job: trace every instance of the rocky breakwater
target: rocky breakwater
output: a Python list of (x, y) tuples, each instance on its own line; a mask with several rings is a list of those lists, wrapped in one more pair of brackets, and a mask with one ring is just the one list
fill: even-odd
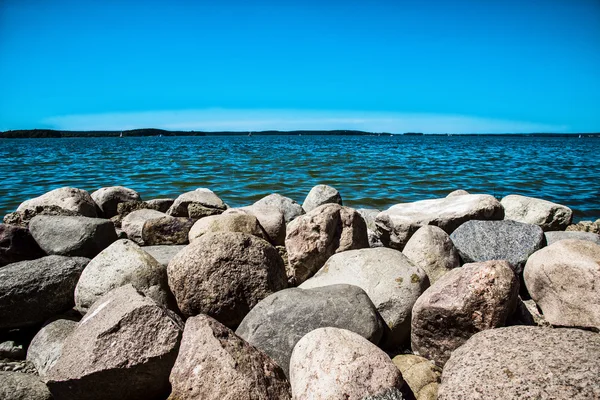
[(203, 188), (181, 194), (176, 199), (143, 199), (135, 190), (120, 186), (101, 188), (91, 194), (76, 188), (59, 188), (23, 203), (0, 224), (0, 399), (154, 399), (158, 400), (217, 399), (429, 400), (442, 399), (600, 399), (600, 236), (591, 229), (576, 233), (568, 207), (538, 199), (511, 194), (500, 201), (491, 196), (455, 191), (445, 198), (396, 205), (387, 210), (358, 210), (342, 205), (342, 195), (331, 186), (317, 185), (301, 203), (275, 192), (246, 207), (230, 208), (214, 192)]

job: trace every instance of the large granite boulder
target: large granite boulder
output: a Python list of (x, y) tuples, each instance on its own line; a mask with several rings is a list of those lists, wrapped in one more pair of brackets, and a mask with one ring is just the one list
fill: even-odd
[(283, 213), (278, 209), (252, 205), (244, 207), (231, 209), (226, 210), (222, 215), (235, 214), (248, 214), (256, 217), (268, 241), (276, 246), (282, 246), (285, 244), (286, 228), (286, 222)]
[(27, 350), (27, 361), (31, 362), (38, 371), (39, 375), (43, 377), (56, 362), (62, 352), (63, 345), (67, 337), (74, 331), (78, 324), (77, 321), (66, 319), (57, 319), (44, 326), (35, 336), (31, 342)]
[(28, 229), (23, 227), (14, 225), (0, 224), (0, 268), (11, 263), (39, 258), (45, 256), (44, 252), (35, 241), (31, 235)]
[(194, 399), (213, 400), (230, 399), (249, 400), (254, 399), (277, 400), (291, 399), (290, 387), (281, 368), (263, 352), (255, 348), (237, 336), (229, 329), (217, 321), (206, 315), (199, 315), (187, 319), (178, 356), (169, 378), (172, 386), (172, 391), (169, 400), (190, 400)]
[(117, 235), (112, 221), (105, 219), (76, 216), (51, 216), (39, 215), (30, 220), (29, 229), (31, 234), (40, 247), (49, 255), (77, 256), (82, 257), (93, 258), (117, 239)]
[(513, 220), (519, 222), (538, 225), (545, 231), (560, 230), (565, 230), (567, 226), (571, 223), (573, 215), (572, 210), (568, 207), (548, 201), (536, 198), (517, 195), (507, 195), (500, 201), (505, 211), (505, 219)]
[(69, 211), (75, 212), (83, 216), (92, 217), (97, 216), (95, 203), (87, 191), (75, 188), (67, 187), (55, 189), (40, 196), (26, 201), (20, 204), (16, 211), (24, 211), (30, 209), (34, 209), (37, 207), (56, 206)]
[(332, 255), (349, 250), (365, 248), (369, 247), (366, 225), (362, 217), (354, 209), (334, 204), (325, 204), (298, 218), (288, 224), (285, 245), (287, 251), (289, 264), (288, 269), (288, 279), (292, 285), (299, 285), (315, 273)]
[(302, 207), (305, 212), (309, 212), (318, 207), (322, 205), (332, 203), (342, 205), (342, 198), (339, 192), (334, 188), (330, 186), (326, 185), (317, 185), (312, 188), (303, 202)]
[(427, 225), (418, 229), (407, 243), (402, 252), (405, 255), (416, 265), (424, 270), (427, 274), (429, 278), (430, 284), (434, 284), (439, 278), (449, 271), (460, 266), (460, 258), (455, 246), (447, 233), (437, 226)]
[(140, 248), (150, 255), (162, 265), (166, 267), (173, 257), (178, 253), (187, 246), (184, 245), (158, 245), (154, 246), (145, 246)]
[(257, 218), (253, 215), (242, 213), (224, 213), (220, 215), (208, 216), (195, 222), (189, 232), (189, 241), (191, 242), (205, 234), (211, 232), (240, 232), (256, 236), (263, 239), (268, 240), (267, 236), (260, 225)]
[(176, 298), (178, 307), (187, 318), (201, 313), (209, 315), (230, 328), (235, 328), (252, 308), (261, 300), (275, 292), (285, 288), (287, 284), (284, 263), (277, 250), (265, 240), (247, 234), (235, 232), (219, 232), (204, 234), (177, 254), (168, 265), (168, 278), (169, 286)]
[(6, 372), (0, 371), (0, 399), (5, 400), (53, 400), (52, 395), (44, 383), (36, 375), (17, 372)]
[(147, 220), (142, 227), (142, 240), (145, 245), (180, 245), (189, 243), (188, 238), (190, 230), (194, 224), (194, 220), (183, 217), (179, 217), (163, 216), (163, 217)]
[(46, 375), (45, 380), (55, 400), (68, 399), (96, 399), (100, 400), (113, 399), (153, 399), (164, 398), (169, 390), (168, 376), (176, 358), (183, 328), (183, 324), (176, 315), (161, 307), (151, 299), (141, 295), (130, 284), (113, 290), (97, 300), (65, 342), (59, 358)]
[(442, 368), (452, 351), (464, 344), (469, 337), (480, 331), (504, 326), (507, 320), (514, 312), (518, 297), (519, 282), (507, 261), (488, 261), (479, 263), (466, 264), (445, 274), (416, 301), (412, 311), (411, 345), (415, 353), (433, 361)]
[(192, 217), (188, 211), (189, 204), (196, 204), (202, 207), (215, 211), (219, 213), (225, 210), (227, 207), (223, 201), (213, 192), (206, 188), (198, 188), (196, 190), (184, 193), (177, 197), (177, 198), (167, 212), (168, 215), (179, 217), (185, 217), (196, 218), (199, 216)]
[(59, 313), (69, 310), (74, 304), (73, 292), (80, 276), (89, 259), (85, 258), (73, 258), (53, 255), (34, 260), (26, 261), (10, 264), (0, 269), (0, 330), (29, 326), (43, 323), (47, 319)]
[(273, 193), (259, 200), (253, 204), (253, 206), (264, 209), (273, 209), (277, 210), (283, 214), (285, 219), (286, 224), (288, 223), (297, 217), (305, 213), (304, 208), (295, 201), (289, 198), (276, 193)]
[(81, 275), (74, 291), (76, 309), (83, 314), (87, 312), (90, 306), (102, 296), (115, 288), (131, 284), (136, 289), (163, 306), (174, 308), (174, 303), (167, 282), (166, 267), (162, 265), (133, 242), (126, 239), (122, 239), (115, 242), (91, 260)]
[(130, 212), (121, 220), (121, 229), (128, 236), (126, 237), (140, 245), (144, 245), (143, 234), (143, 229), (146, 222), (150, 220), (162, 218), (167, 216), (166, 214), (156, 210), (148, 209), (144, 208)]
[(438, 226), (449, 234), (466, 221), (473, 220), (501, 220), (504, 216), (503, 206), (492, 195), (485, 195), (469, 194), (444, 198), (397, 204), (382, 212), (376, 217), (377, 234), (385, 246), (402, 250), (410, 238), (421, 226), (428, 225)]
[(388, 348), (392, 348), (402, 344), (408, 339), (410, 334), (411, 312), (414, 304), (429, 285), (428, 279), (425, 271), (415, 265), (399, 251), (387, 248), (372, 248), (348, 251), (334, 255), (325, 264), (314, 276), (303, 283), (299, 288), (306, 289), (338, 284), (346, 284), (358, 286), (365, 291), (377, 309), (389, 329), (385, 334), (382, 346)]
[(314, 330), (303, 337), (294, 348), (290, 362), (290, 380), (293, 395), (295, 400), (360, 400), (367, 396), (380, 394), (393, 388), (400, 389), (404, 383), (400, 372), (390, 359), (388, 355), (366, 339), (356, 333), (342, 329), (327, 327)]
[(411, 354), (402, 354), (391, 359), (401, 372), (404, 379), (414, 395), (416, 400), (436, 400), (441, 376), (442, 370), (429, 360), (419, 356)]
[(104, 187), (97, 190), (91, 194), (91, 197), (97, 205), (97, 210), (98, 214), (106, 218), (110, 218), (117, 215), (117, 207), (119, 203), (130, 201), (140, 201), (142, 200), (140, 196), (135, 190), (120, 186), (113, 186), (111, 187)]
[(600, 245), (600, 234), (595, 233), (591, 232), (575, 231), (546, 231), (545, 234), (546, 241), (548, 246), (552, 244), (561, 240), (569, 239), (582, 240), (586, 240)]
[(473, 220), (463, 224), (452, 233), (451, 238), (462, 259), (466, 263), (494, 260), (505, 260), (509, 262), (517, 274), (521, 274), (525, 263), (530, 255), (545, 246), (545, 237), (541, 228), (536, 225), (517, 222), (511, 220), (493, 221), (477, 221)]
[(600, 399), (600, 334), (574, 329), (551, 329), (535, 327), (515, 326), (483, 331), (473, 336), (462, 346), (455, 350), (443, 370), (441, 383), (438, 394), (438, 400), (484, 400), (529, 399), (580, 400)]
[(359, 334), (373, 343), (378, 344), (383, 332), (383, 326), (377, 310), (365, 292), (357, 286), (347, 285), (333, 285), (306, 290), (295, 288), (285, 289), (271, 295), (260, 302), (250, 311), (236, 330), (236, 334), (269, 355), (279, 365), (287, 375), (289, 370), (289, 362), (294, 346), (305, 335), (313, 330), (323, 327), (335, 327), (349, 330)]
[(600, 328), (600, 245), (589, 241), (575, 240), (561, 240), (533, 254), (527, 262), (524, 272), (524, 280), (531, 297), (541, 309), (546, 320), (553, 325)]

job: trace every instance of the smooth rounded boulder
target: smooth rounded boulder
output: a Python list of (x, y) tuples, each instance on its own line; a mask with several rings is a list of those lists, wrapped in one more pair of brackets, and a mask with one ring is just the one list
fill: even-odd
[(357, 333), (373, 343), (378, 344), (383, 332), (383, 326), (376, 308), (367, 295), (361, 288), (351, 285), (332, 285), (308, 290), (296, 288), (285, 289), (273, 294), (261, 301), (249, 312), (236, 330), (236, 334), (254, 346), (268, 354), (284, 371), (288, 376), (289, 370), (289, 361), (295, 344), (306, 334), (321, 327), (334, 327), (349, 330)]
[(266, 235), (268, 241), (276, 246), (283, 246), (285, 242), (286, 228), (286, 222), (283, 213), (277, 208), (262, 207), (260, 206), (252, 205), (244, 207), (229, 209), (224, 212), (223, 215), (234, 214), (248, 214), (257, 218), (259, 224)]
[(119, 203), (130, 201), (142, 201), (141, 197), (135, 190), (121, 186), (114, 186), (110, 187), (103, 187), (91, 193), (91, 197), (97, 205), (98, 214), (106, 218), (110, 218), (117, 215), (117, 207)]
[(16, 211), (22, 211), (34, 209), (38, 207), (56, 206), (69, 211), (75, 212), (83, 216), (92, 217), (97, 216), (95, 203), (87, 191), (75, 188), (67, 187), (55, 189), (40, 196), (26, 201), (20, 204)]
[(115, 242), (91, 260), (81, 275), (74, 291), (76, 308), (80, 313), (85, 314), (91, 305), (104, 295), (115, 288), (131, 284), (136, 289), (160, 304), (166, 307), (174, 306), (172, 296), (169, 290), (167, 280), (166, 267), (162, 265), (133, 242), (126, 239), (122, 239)]
[(41, 377), (45, 376), (48, 371), (56, 362), (62, 352), (63, 345), (67, 337), (74, 331), (79, 322), (66, 319), (57, 319), (44, 326), (33, 338), (27, 350), (27, 354), (26, 359), (34, 365)]
[(423, 294), (415, 303), (412, 311), (411, 344), (414, 353), (434, 361), (439, 367), (443, 367), (452, 352), (466, 342), (469, 337), (479, 331), (502, 327), (515, 310), (518, 298), (519, 282), (507, 261), (488, 261), (478, 263), (466, 264), (447, 273), (428, 289)]
[(474, 400), (539, 399), (568, 400), (587, 400), (600, 398), (600, 334), (576, 329), (551, 329), (536, 327), (514, 326), (510, 327), (488, 330), (475, 334), (462, 346), (455, 350), (443, 370), (441, 383), (438, 394), (438, 400)]
[(350, 250), (369, 247), (366, 224), (364, 220), (356, 210), (336, 204), (325, 204), (304, 215), (298, 217), (287, 226), (285, 245), (288, 256), (288, 280), (293, 285), (299, 285), (315, 273), (324, 265), (328, 258), (335, 254)]
[(168, 265), (168, 283), (175, 297), (180, 311), (187, 317), (201, 314), (207, 314), (227, 326), (234, 329), (257, 303), (273, 293), (285, 288), (287, 284), (284, 263), (276, 248), (264, 240), (251, 235), (235, 232), (219, 232), (204, 234), (177, 254)]
[(291, 399), (290, 387), (281, 368), (263, 352), (255, 348), (237, 336), (229, 329), (209, 316), (199, 315), (187, 319), (178, 355), (169, 378), (172, 388), (170, 400), (193, 400), (197, 399), (208, 400), (234, 399), (243, 400), (261, 399), (268, 400), (282, 400)]
[(192, 204), (199, 205), (200, 207), (209, 209), (209, 216), (213, 212), (220, 213), (224, 211), (227, 207), (223, 201), (212, 191), (206, 188), (198, 188), (196, 190), (184, 193), (177, 197), (172, 205), (167, 212), (167, 214), (176, 217), (187, 217), (194, 218), (189, 212), (188, 207)]
[(8, 329), (24, 327), (43, 323), (49, 318), (73, 307), (74, 301), (73, 293), (78, 280), (89, 259), (77, 257), (73, 258), (53, 255), (38, 259), (10, 264), (0, 269), (0, 329)]
[(330, 186), (321, 184), (322, 185), (317, 185), (312, 188), (303, 202), (302, 207), (305, 212), (309, 212), (318, 207), (325, 204), (330, 204), (330, 203), (342, 205), (342, 198), (339, 192), (334, 188)]
[(595, 328), (600, 330), (600, 245), (589, 241), (577, 240), (561, 240), (533, 254), (527, 262), (524, 272), (524, 280), (531, 297), (541, 309), (546, 320), (553, 325)]
[(300, 288), (307, 289), (337, 284), (345, 284), (358, 286), (366, 292), (380, 314), (388, 328), (384, 336), (382, 346), (388, 348), (393, 348), (407, 341), (410, 334), (411, 313), (414, 304), (429, 285), (428, 279), (425, 271), (415, 265), (399, 251), (387, 248), (371, 248), (365, 249), (348, 251), (334, 255), (325, 264), (314, 276), (303, 283)]
[(223, 213), (223, 214), (205, 217), (195, 222), (189, 232), (189, 241), (191, 242), (203, 235), (210, 232), (240, 232), (256, 236), (263, 239), (268, 240), (267, 235), (265, 234), (256, 217), (252, 215), (243, 213)]
[(276, 193), (273, 193), (259, 200), (252, 205), (256, 207), (264, 209), (274, 209), (282, 213), (284, 216), (286, 224), (301, 215), (305, 214), (304, 208), (295, 201), (289, 198)]
[(563, 230), (571, 223), (573, 216), (572, 210), (568, 207), (555, 203), (546, 200), (518, 195), (507, 195), (500, 201), (505, 211), (505, 219), (512, 220), (524, 223), (539, 225), (544, 231)]
[(33, 238), (30, 232), (27, 228), (15, 225), (0, 224), (0, 267), (16, 262), (43, 257), (45, 254)]
[(404, 379), (414, 395), (416, 400), (436, 400), (441, 376), (442, 370), (430, 361), (422, 357), (411, 354), (401, 354), (391, 359), (401, 372)]
[(17, 372), (8, 372), (0, 371), (0, 399), (5, 400), (52, 400), (53, 398), (50, 392), (44, 383), (36, 375)]
[(60, 356), (45, 377), (45, 381), (55, 400), (68, 399), (91, 400), (125, 399), (130, 400), (157, 399), (165, 397), (169, 390), (168, 376), (176, 358), (183, 328), (183, 323), (176, 315), (136, 291), (130, 284), (113, 290), (98, 300), (65, 341)]
[(121, 221), (121, 229), (127, 236), (127, 238), (135, 242), (139, 245), (144, 245), (143, 234), (143, 229), (146, 222), (150, 220), (162, 218), (167, 216), (166, 214), (156, 210), (143, 208), (128, 213)]
[(359, 334), (343, 329), (327, 327), (314, 330), (303, 337), (294, 348), (290, 362), (290, 381), (292, 388), (292, 392), (294, 400), (361, 400), (365, 397), (380, 394), (391, 389), (400, 389), (404, 382), (401, 374), (387, 354)]
[(49, 255), (75, 256), (93, 258), (117, 239), (117, 235), (112, 221), (105, 219), (74, 216), (53, 216), (37, 215), (30, 221), (29, 228), (31, 234), (40, 247)]

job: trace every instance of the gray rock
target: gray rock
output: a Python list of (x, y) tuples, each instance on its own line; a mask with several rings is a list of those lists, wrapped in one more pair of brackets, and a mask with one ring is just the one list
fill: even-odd
[(383, 244), (377, 235), (376, 230), (375, 220), (377, 216), (381, 211), (376, 209), (359, 209), (355, 210), (363, 217), (367, 226), (367, 232), (369, 244), (369, 247), (373, 248), (378, 247), (383, 247)]
[(70, 211), (54, 205), (48, 206), (38, 206), (20, 211), (16, 211), (5, 216), (3, 220), (6, 225), (16, 225), (24, 228), (28, 228), (31, 219), (37, 215), (47, 215), (70, 216), (82, 216), (78, 212)]
[(117, 215), (117, 207), (119, 203), (130, 201), (140, 201), (142, 200), (139, 194), (134, 190), (121, 186), (114, 186), (110, 187), (104, 187), (92, 193), (91, 196), (97, 206), (98, 215), (103, 216), (106, 218), (110, 218)]
[(47, 254), (52, 255), (76, 256), (92, 258), (116, 240), (117, 236), (114, 225), (111, 220), (96, 218), (92, 218), (77, 216), (52, 216), (38, 215), (31, 220), (29, 227), (32, 236), (39, 245)]
[(173, 257), (178, 253), (187, 246), (183, 245), (158, 245), (156, 246), (145, 246), (140, 248), (147, 253), (155, 259), (162, 265), (166, 267)]
[(161, 218), (167, 216), (166, 214), (156, 210), (146, 209), (139, 209), (131, 212), (124, 217), (121, 223), (121, 228), (126, 234), (129, 239), (140, 245), (144, 245), (143, 236), (143, 229), (146, 222), (153, 219)]
[(142, 240), (145, 245), (180, 245), (188, 243), (188, 237), (190, 230), (194, 224), (194, 219), (179, 217), (163, 216), (163, 217), (147, 220), (142, 227)]
[(87, 191), (75, 188), (67, 187), (62, 187), (46, 193), (40, 196), (26, 201), (20, 204), (16, 211), (32, 210), (39, 206), (56, 206), (66, 210), (75, 212), (83, 216), (92, 217), (96, 217), (96, 205)]
[(0, 224), (0, 267), (11, 263), (43, 257), (45, 254), (39, 247), (31, 235), (28, 229), (20, 226), (12, 225)]
[(275, 208), (267, 208), (253, 205), (245, 207), (226, 210), (223, 214), (248, 214), (256, 217), (269, 242), (276, 246), (283, 246), (285, 242), (286, 228), (286, 224), (284, 216), (282, 212)]
[(517, 222), (510, 220), (501, 221), (467, 221), (452, 233), (451, 238), (464, 263), (494, 260), (505, 260), (509, 262), (517, 274), (521, 274), (526, 261), (530, 255), (545, 246), (545, 237), (541, 228), (536, 225)]
[(402, 354), (391, 359), (401, 372), (404, 379), (414, 395), (416, 400), (436, 400), (442, 370), (430, 361), (422, 357), (411, 354)]
[(65, 319), (57, 319), (43, 327), (35, 336), (31, 342), (27, 351), (27, 361), (31, 362), (36, 368), (40, 376), (45, 376), (48, 371), (56, 362), (62, 351), (63, 345), (67, 337), (74, 331), (78, 324), (76, 321)]
[(566, 326), (600, 328), (600, 245), (587, 241), (569, 239), (557, 242), (533, 254), (528, 260), (523, 274), (526, 286), (532, 298), (541, 309), (546, 320), (553, 325)]
[(575, 231), (549, 231), (545, 233), (547, 245), (550, 245), (561, 240), (570, 239), (581, 240), (585, 240), (590, 241), (597, 244), (600, 244), (600, 235), (596, 233), (591, 232)]
[(443, 367), (452, 351), (464, 344), (469, 337), (479, 331), (501, 327), (514, 312), (518, 296), (519, 282), (507, 261), (488, 261), (479, 263), (466, 264), (445, 274), (416, 301), (412, 311), (411, 345), (414, 352), (435, 362), (438, 366)]
[(52, 316), (71, 308), (74, 302), (73, 293), (79, 277), (89, 260), (85, 258), (72, 258), (53, 255), (34, 260), (26, 261), (10, 264), (0, 269), (0, 329), (10, 329), (40, 324)]
[(414, 304), (429, 285), (426, 273), (420, 268), (416, 266), (405, 256), (399, 251), (387, 248), (375, 248), (346, 251), (332, 256), (314, 276), (303, 283), (300, 288), (306, 289), (337, 284), (346, 284), (358, 286), (365, 291), (377, 309), (389, 329), (385, 334), (382, 346), (386, 348), (393, 348), (404, 343), (409, 339), (411, 311)]
[[(290, 387), (281, 368), (265, 354), (238, 337), (229, 329), (207, 315), (198, 315), (187, 320), (178, 356), (169, 378), (172, 386), (172, 391), (169, 399), (201, 399), (210, 400), (233, 399), (248, 400), (252, 399), (279, 400), (291, 399)], [(197, 378), (201, 370), (201, 379)]]
[(376, 219), (377, 234), (385, 246), (401, 250), (419, 227), (426, 225), (434, 225), (439, 227), (449, 234), (466, 221), (473, 220), (501, 220), (505, 215), (501, 204), (493, 196), (473, 194), (399, 204), (395, 205), (379, 214)]
[(453, 352), (442, 373), (442, 381), (439, 389), (438, 400), (471, 400), (482, 399), (491, 400), (524, 399), (582, 400), (600, 399), (600, 334), (574, 329), (550, 329), (535, 327), (516, 326), (483, 331), (473, 336), (462, 346)]
[(210, 208), (198, 203), (190, 203), (187, 207), (188, 217), (197, 220), (209, 216), (218, 215), (224, 212), (224, 210), (220, 208)]
[(517, 195), (509, 195), (500, 200), (505, 212), (505, 219), (513, 220), (519, 222), (538, 225), (545, 231), (561, 230), (565, 230), (572, 220), (573, 214), (571, 209), (565, 206), (536, 198)]
[(56, 400), (67, 399), (138, 399), (165, 398), (169, 390), (168, 376), (176, 358), (182, 332), (183, 324), (174, 314), (159, 306), (152, 300), (139, 294), (130, 284), (113, 290), (98, 300), (65, 341), (59, 358), (49, 371), (45, 378), (48, 387)]
[(0, 372), (0, 399), (5, 400), (52, 400), (51, 394), (44, 383), (37, 376), (29, 374), (17, 372)]
[(316, 185), (311, 189), (303, 203), (302, 206), (305, 212), (309, 212), (318, 207), (322, 205), (332, 203), (342, 205), (342, 198), (339, 192), (334, 188), (330, 186), (326, 185)]
[(362, 217), (354, 209), (334, 204), (325, 204), (304, 215), (297, 218), (288, 225), (285, 243), (289, 261), (288, 274), (288, 280), (293, 285), (301, 284), (323, 266), (330, 256), (349, 250), (369, 247), (366, 225)]
[(427, 274), (429, 278), (430, 284), (434, 284), (439, 278), (449, 271), (460, 266), (460, 258), (455, 246), (447, 233), (440, 228), (432, 225), (427, 225), (418, 229), (405, 246), (403, 252), (413, 263), (423, 269)]
[(304, 214), (305, 212), (301, 205), (300, 205), (295, 201), (289, 198), (276, 193), (273, 193), (259, 200), (252, 205), (264, 209), (274, 208), (283, 214), (285, 219), (286, 224), (299, 216)]
[(6, 341), (0, 342), (0, 358), (6, 358), (14, 360), (21, 360), (25, 359), (26, 352), (23, 347), (23, 343), (18, 343), (12, 340), (8, 340)]
[(393, 388), (385, 391), (379, 394), (365, 397), (361, 400), (404, 400), (405, 398), (400, 390), (396, 389), (397, 388)]
[(155, 199), (147, 200), (146, 202), (155, 209), (162, 212), (166, 213), (168, 210), (173, 204), (175, 200), (176, 199), (166, 198), (158, 198), (160, 199)]
[(136, 289), (163, 306), (173, 308), (173, 300), (167, 284), (166, 267), (162, 265), (133, 242), (129, 240), (123, 239), (115, 242), (90, 261), (78, 281), (74, 292), (76, 309), (84, 315), (88, 311), (89, 307), (101, 297), (113, 289), (130, 284)]
[(198, 204), (206, 208), (219, 210), (223, 211), (227, 208), (225, 204), (215, 193), (208, 189), (204, 188), (199, 188), (195, 190), (181, 194), (174, 202), (167, 212), (168, 215), (179, 217), (189, 217), (188, 206), (191, 204)]
[(453, 197), (465, 195), (469, 195), (470, 193), (464, 190), (460, 189), (456, 190), (455, 190), (449, 193), (446, 197)]
[(383, 332), (383, 327), (377, 310), (365, 292), (357, 286), (347, 285), (332, 285), (319, 288), (305, 290), (296, 288), (285, 289), (271, 295), (257, 304), (244, 319), (236, 331), (237, 335), (269, 355), (279, 365), (287, 375), (289, 370), (289, 362), (294, 346), (305, 335), (313, 330), (323, 327), (335, 327), (349, 330), (359, 334), (373, 343), (378, 344)]
[(178, 307), (186, 317), (197, 315), (201, 313), (207, 314), (230, 328), (235, 328), (257, 303), (271, 294), (287, 286), (284, 263), (276, 249), (266, 241), (248, 234), (233, 232), (216, 232), (203, 235), (177, 254), (170, 262), (167, 269), (169, 286), (176, 298)]
[(203, 235), (210, 232), (240, 232), (256, 236), (263, 239), (268, 240), (268, 237), (260, 225), (257, 218), (251, 214), (239, 213), (224, 213), (220, 215), (207, 216), (195, 222), (189, 232), (189, 241), (191, 242), (197, 239)]

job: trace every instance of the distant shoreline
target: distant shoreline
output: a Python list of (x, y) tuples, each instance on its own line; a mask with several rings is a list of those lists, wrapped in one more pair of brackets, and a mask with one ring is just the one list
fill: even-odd
[(600, 138), (600, 133), (501, 133), (497, 134), (487, 133), (441, 133), (427, 134), (410, 132), (404, 133), (370, 132), (351, 130), (312, 130), (278, 131), (274, 130), (262, 131), (173, 131), (151, 128), (117, 131), (76, 131), (41, 129), (21, 130), (11, 130), (0, 133), (0, 138), (57, 138), (80, 137), (122, 137), (197, 136), (321, 136), (466, 136), (531, 137), (587, 137)]

